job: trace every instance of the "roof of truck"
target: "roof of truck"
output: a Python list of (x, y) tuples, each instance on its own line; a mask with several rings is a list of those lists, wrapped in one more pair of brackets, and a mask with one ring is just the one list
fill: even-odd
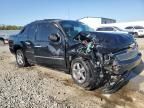
[(48, 22), (52, 23), (50, 22), (54, 22), (58, 23), (62, 21), (76, 21), (74, 20), (69, 20), (57, 19), (46, 19), (42, 20), (37, 20), (29, 24), (37, 23)]
[(58, 22), (62, 20), (58, 19), (45, 19), (43, 20), (37, 20), (30, 23), (31, 24), (36, 23), (49, 22)]

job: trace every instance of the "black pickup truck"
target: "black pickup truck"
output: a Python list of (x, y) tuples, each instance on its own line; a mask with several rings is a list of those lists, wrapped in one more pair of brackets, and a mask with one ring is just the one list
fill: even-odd
[(12, 53), (16, 56), (16, 60), (19, 67), (23, 67), (32, 65), (37, 64), (59, 69), (63, 70), (67, 73), (71, 74), (73, 79), (75, 83), (88, 90), (92, 90), (98, 88), (102, 86), (104, 91), (107, 92), (115, 91), (117, 89), (125, 82), (125, 77), (127, 77), (132, 69), (136, 67), (141, 61), (141, 53), (139, 53), (137, 44), (132, 35), (125, 34), (113, 33), (108, 33), (96, 32), (81, 22), (68, 20), (50, 19), (46, 20), (41, 20), (33, 22), (25, 26), (19, 34), (11, 36), (9, 40), (9, 48)]

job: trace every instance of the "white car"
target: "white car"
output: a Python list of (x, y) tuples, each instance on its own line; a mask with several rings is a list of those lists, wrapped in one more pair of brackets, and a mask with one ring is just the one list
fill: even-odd
[(113, 26), (107, 26), (105, 27), (100, 27), (96, 29), (96, 31), (101, 32), (110, 32), (114, 33), (114, 32), (118, 33), (122, 33), (129, 34), (129, 32), (123, 30), (117, 27)]
[(136, 33), (138, 37), (140, 37), (144, 36), (144, 27), (140, 26), (129, 26), (124, 29), (127, 30), (129, 32), (135, 32)]

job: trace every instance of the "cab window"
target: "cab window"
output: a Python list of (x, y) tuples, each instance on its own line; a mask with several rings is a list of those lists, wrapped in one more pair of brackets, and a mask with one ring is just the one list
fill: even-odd
[(97, 31), (104, 31), (104, 28), (98, 28)]
[(41, 23), (39, 24), (38, 25), (38, 31), (36, 37), (36, 41), (48, 41), (48, 37), (52, 34), (58, 34), (60, 37), (61, 33), (60, 35), (60, 30), (56, 27), (54, 27), (56, 26), (50, 23)]

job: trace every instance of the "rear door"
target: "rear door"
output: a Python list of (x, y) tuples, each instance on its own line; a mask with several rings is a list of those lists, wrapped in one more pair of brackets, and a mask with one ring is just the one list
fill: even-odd
[[(42, 23), (38, 24), (38, 32), (36, 36), (35, 47), (35, 53), (36, 61), (39, 63), (45, 64), (50, 66), (59, 67), (66, 67), (65, 58), (65, 45), (64, 38), (62, 33), (56, 26), (51, 23)], [(49, 36), (53, 34), (57, 34), (60, 38), (61, 39), (57, 42), (53, 42), (49, 40)]]
[(33, 48), (34, 44), (33, 46), (34, 41), (35, 33), (36, 28), (32, 25), (28, 24), (30, 25), (25, 26), (18, 35), (18, 40), (16, 41), (20, 43), (17, 44), (20, 44), (24, 51), (26, 57), (29, 62), (35, 62), (34, 55), (34, 49)]
[(25, 41), (26, 49), (26, 56), (28, 60), (29, 61), (33, 63), (35, 63), (35, 59), (34, 54), (35, 53), (34, 48), (35, 42), (35, 38), (37, 31), (37, 25), (36, 24), (32, 24), (28, 26), (27, 35), (27, 40)]

